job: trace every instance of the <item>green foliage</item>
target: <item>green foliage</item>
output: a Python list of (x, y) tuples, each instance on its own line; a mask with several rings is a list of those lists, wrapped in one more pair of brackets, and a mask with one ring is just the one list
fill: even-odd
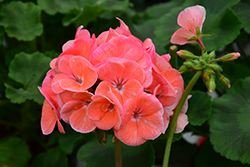
[(250, 81), (250, 77), (246, 78), (247, 79), (237, 81), (228, 92), (220, 98), (214, 100), (213, 105), (213, 111), (211, 117), (209, 121), (210, 122), (211, 142), (213, 144), (215, 151), (219, 152), (223, 156), (229, 159), (234, 160), (238, 160), (244, 163), (250, 163), (250, 148), (248, 143), (250, 139), (249, 138), (250, 134), (249, 127), (250, 125), (248, 119), (250, 115), (249, 111), (250, 107), (249, 103), (250, 99), (249, 95), (250, 91), (249, 87)]
[(22, 53), (17, 54), (10, 64), (8, 76), (15, 81), (23, 85), (23, 87), (19, 88), (15, 88), (8, 84), (7, 83), (5, 84), (6, 88), (6, 97), (7, 97), (14, 103), (23, 103), (26, 99), (33, 100), (40, 104), (42, 103), (44, 98), (42, 97), (37, 88), (37, 86), (41, 84), (41, 80), (45, 73), (48, 69), (49, 61), (50, 63), (51, 59), (38, 52), (32, 53), (34, 54), (29, 54), (21, 52)]
[(36, 5), (34, 3), (30, 2), (25, 3), (20, 1), (14, 1), (7, 4), (3, 5), (0, 13), (0, 25), (2, 25), (5, 29), (5, 30), (9, 37), (14, 37), (18, 39), (19, 40), (29, 41), (33, 40), (36, 36), (40, 36), (42, 34), (43, 30), (43, 26), (41, 22), (40, 21), (40, 17), (41, 13), (40, 8)]
[(67, 167), (67, 161), (66, 154), (63, 152), (59, 150), (61, 149), (54, 147), (56, 148), (49, 149), (49, 150), (38, 155), (34, 160), (32, 166), (35, 167), (53, 167), (58, 166), (63, 167)]
[(212, 103), (211, 98), (207, 93), (199, 91), (194, 91), (191, 93), (192, 97), (188, 100), (189, 105), (187, 113), (189, 122), (191, 125), (198, 126), (202, 125), (205, 121), (209, 119), (211, 113), (212, 107)]
[(232, 8), (236, 14), (239, 18), (243, 25), (244, 30), (248, 33), (250, 33), (250, 21), (248, 16), (250, 15), (250, 1), (244, 0), (241, 1), (234, 6)]
[(30, 158), (31, 158), (31, 154), (29, 150), (29, 148), (25, 141), (19, 138), (15, 137), (8, 137), (10, 138), (5, 138), (1, 140), (0, 141), (0, 165), (4, 167), (4, 166), (19, 167), (26, 167)]

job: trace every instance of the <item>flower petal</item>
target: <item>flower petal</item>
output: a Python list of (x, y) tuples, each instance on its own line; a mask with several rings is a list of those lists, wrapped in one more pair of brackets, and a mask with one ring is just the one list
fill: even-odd
[(178, 16), (177, 21), (180, 26), (185, 27), (189, 29), (194, 33), (196, 33), (196, 31), (197, 25), (200, 29), (201, 31), (202, 27), (202, 26), (205, 19), (206, 13), (206, 11), (204, 7), (199, 5), (195, 5), (197, 6), (192, 6), (184, 9)]
[(69, 123), (70, 118), (72, 113), (76, 110), (83, 107), (83, 105), (81, 101), (76, 100), (74, 101), (70, 101), (64, 104), (60, 111), (61, 116), (63, 120), (67, 123)]
[(187, 43), (193, 43), (197, 41), (188, 41), (189, 38), (197, 35), (195, 34), (194, 34), (191, 32), (186, 28), (182, 28), (178, 29), (177, 31), (175, 31), (170, 40), (170, 42), (174, 44), (183, 45)]
[(73, 129), (79, 132), (83, 133), (87, 133), (93, 131), (96, 127), (88, 116), (86, 112), (86, 107), (83, 107), (78, 109), (73, 112), (70, 118), (70, 124)]
[(133, 119), (129, 121), (125, 126), (121, 126), (119, 130), (114, 130), (115, 136), (124, 143), (131, 146), (137, 146), (142, 144), (147, 141), (139, 135), (137, 128), (137, 123), (135, 119)]

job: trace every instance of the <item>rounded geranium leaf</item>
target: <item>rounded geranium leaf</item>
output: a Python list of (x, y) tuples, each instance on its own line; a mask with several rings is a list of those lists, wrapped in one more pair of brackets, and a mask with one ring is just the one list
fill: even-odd
[(249, 167), (249, 165), (245, 164), (240, 163), (242, 162), (236, 161), (232, 161), (226, 158), (221, 156), (220, 154), (215, 152), (213, 149), (212, 145), (209, 142), (209, 140), (206, 140), (201, 146), (195, 159), (195, 167)]
[(37, 88), (38, 85), (41, 85), (41, 78), (42, 78), (49, 67), (49, 63), (51, 59), (43, 55), (42, 53), (36, 52), (29, 54), (22, 52), (18, 54), (17, 54), (13, 60), (11, 62), (9, 68), (9, 72), (8, 76), (15, 81), (21, 84), (22, 84), (23, 87), (19, 88), (15, 88), (9, 84), (5, 84), (6, 88), (7, 86), (6, 93), (6, 97), (10, 99), (12, 103), (21, 103), (28, 99), (32, 100), (32, 99), (40, 104), (43, 102), (43, 99)]
[(51, 15), (53, 15), (57, 13), (58, 12), (63, 13), (67, 13), (71, 10), (74, 9), (79, 8), (77, 0), (63, 1), (65, 0), (37, 0), (38, 5), (47, 13)]
[(40, 18), (41, 12), (40, 8), (36, 5), (34, 3), (30, 2), (25, 3), (20, 1), (13, 1), (9, 3), (2, 6), (0, 13), (0, 25), (2, 25), (7, 33), (9, 37), (14, 37), (18, 39), (19, 40), (28, 41), (32, 40), (37, 36), (41, 35), (43, 31), (43, 26), (41, 23)]
[(238, 160), (242, 162), (242, 163), (246, 163), (250, 164), (250, 147), (249, 143), (250, 139), (250, 130), (249, 132), (250, 122), (249, 120), (250, 116), (250, 86), (249, 88), (250, 82), (250, 77), (240, 80), (234, 84), (228, 92), (220, 98), (214, 99), (213, 104), (213, 108), (210, 120), (209, 120), (211, 136), (211, 142), (214, 147), (215, 151), (219, 152), (223, 156), (229, 159), (234, 160)]
[(211, 115), (212, 106), (211, 95), (210, 97), (207, 93), (199, 91), (192, 91), (191, 93), (192, 97), (188, 100), (189, 107), (188, 108), (187, 114), (188, 116), (188, 120), (191, 125), (198, 126), (202, 125), (205, 121), (209, 119), (210, 113)]
[(22, 167), (26, 167), (28, 162), (31, 157), (31, 154), (27, 145), (24, 140), (21, 139), (16, 137), (9, 137), (11, 138), (6, 138), (1, 140), (0, 143), (0, 164), (1, 166)]

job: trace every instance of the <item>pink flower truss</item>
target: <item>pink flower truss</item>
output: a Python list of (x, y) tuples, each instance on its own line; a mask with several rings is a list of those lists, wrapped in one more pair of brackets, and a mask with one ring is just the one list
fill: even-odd
[[(80, 27), (78, 28), (74, 39), (67, 42), (63, 45), (61, 54), (50, 63), (51, 70), (47, 74), (42, 85), (39, 89), (46, 99), (42, 111), (42, 117), (41, 121), (43, 134), (50, 134), (53, 130), (56, 123), (60, 132), (65, 133), (62, 125), (60, 121), (62, 120), (67, 123), (76, 131), (83, 133), (92, 132), (97, 128), (103, 131), (113, 129), (115, 136), (127, 145), (139, 145), (149, 140), (154, 140), (167, 129), (170, 119), (173, 114), (183, 92), (183, 79), (177, 70), (173, 69), (169, 62), (170, 55), (159, 56), (155, 51), (155, 47), (151, 39), (147, 39), (143, 42), (131, 34), (130, 30), (122, 20), (119, 19), (121, 26), (115, 29), (110, 28), (109, 30), (102, 33), (96, 38), (94, 34), (90, 35), (89, 31)], [(184, 108), (182, 114), (178, 120), (176, 132), (181, 132), (188, 122), (185, 114), (186, 108)]]

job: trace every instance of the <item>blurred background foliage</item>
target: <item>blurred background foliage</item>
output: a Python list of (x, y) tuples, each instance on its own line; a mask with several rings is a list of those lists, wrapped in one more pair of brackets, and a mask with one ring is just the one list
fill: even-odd
[[(233, 167), (250, 166), (250, 107), (250, 37), (250, 0), (180, 0), (164, 1), (136, 0), (27, 0), (20, 1), (15, 0), (0, 0), (0, 145), (0, 167), (74, 167), (85, 166), (78, 161), (86, 162), (88, 167), (107, 167), (114, 166), (114, 147), (110, 137), (105, 147), (97, 142), (95, 133), (81, 134), (73, 131), (69, 125), (64, 124), (66, 135), (60, 134), (56, 127), (53, 133), (47, 136), (43, 135), (40, 128), (41, 108), (44, 99), (36, 87), (41, 85), (42, 81), (49, 68), (49, 62), (60, 54), (63, 44), (74, 37), (77, 27), (81, 25), (97, 36), (103, 31), (107, 31), (110, 27), (115, 28), (120, 25), (116, 17), (121, 18), (129, 27), (133, 35), (143, 40), (151, 38), (156, 47), (157, 53), (161, 55), (169, 52), (171, 34), (178, 29), (177, 16), (184, 8), (198, 4), (206, 7), (207, 15), (202, 31), (205, 35), (210, 33), (211, 37), (204, 37), (204, 44), (208, 52), (216, 50), (216, 56), (219, 57), (227, 53), (238, 51), (242, 54), (239, 60), (222, 64), (223, 69), (223, 75), (230, 79), (232, 87), (227, 90), (217, 83), (215, 98), (211, 98), (201, 80), (195, 86), (189, 104), (188, 114), (190, 123), (181, 134), (175, 136), (170, 162), (172, 166), (191, 167), (209, 167), (222, 166)], [(163, 134), (156, 141), (149, 141), (142, 145), (136, 147), (122, 146), (124, 167), (143, 166), (161, 166), (167, 135)], [(189, 143), (181, 137), (184, 132), (192, 132), (193, 134), (205, 136), (207, 140), (200, 147)], [(184, 46), (178, 46), (178, 49), (187, 49), (199, 55), (200, 50), (198, 44), (189, 44)], [(177, 64), (172, 64), (177, 70), (184, 61), (177, 57)], [(186, 85), (193, 74), (187, 73), (183, 75)]]

